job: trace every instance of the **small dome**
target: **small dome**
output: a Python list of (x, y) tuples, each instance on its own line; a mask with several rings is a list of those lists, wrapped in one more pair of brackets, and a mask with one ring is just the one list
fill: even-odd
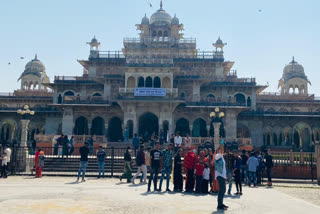
[(179, 25), (179, 20), (176, 16), (176, 14), (172, 19), (171, 24), (174, 25)]
[(162, 8), (160, 9), (153, 14), (150, 19), (150, 24), (157, 25), (157, 26), (170, 25), (171, 23), (171, 19), (172, 19), (170, 15), (164, 10)]
[(217, 41), (216, 42), (217, 45), (222, 45), (223, 43), (223, 42), (220, 37), (219, 37)]
[(144, 25), (149, 25), (149, 19), (146, 15), (145, 13), (145, 15), (142, 19), (141, 24)]
[(290, 79), (295, 78), (300, 78), (304, 79), (308, 81), (307, 76), (305, 75), (303, 66), (297, 63), (294, 59), (294, 56), (292, 60), (288, 65), (287, 64), (283, 70), (283, 76), (284, 82), (286, 82)]
[(45, 67), (41, 61), (39, 60), (38, 59), (36, 54), (35, 57), (35, 58), (26, 64), (25, 68), (25, 72), (28, 71), (40, 72), (44, 72), (45, 71)]
[(91, 41), (90, 43), (94, 44), (98, 43), (97, 39), (95, 37), (94, 35), (94, 37)]

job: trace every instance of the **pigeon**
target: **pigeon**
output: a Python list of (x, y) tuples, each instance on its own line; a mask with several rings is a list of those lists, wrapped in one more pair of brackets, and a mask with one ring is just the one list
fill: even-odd
[(11, 65), (10, 61), (8, 64), (9, 65)]
[(150, 5), (148, 6), (153, 7), (151, 3), (148, 4)]
[(20, 59), (24, 59), (24, 57), (20, 57)]
[(259, 11), (260, 12), (262, 12), (261, 8)]

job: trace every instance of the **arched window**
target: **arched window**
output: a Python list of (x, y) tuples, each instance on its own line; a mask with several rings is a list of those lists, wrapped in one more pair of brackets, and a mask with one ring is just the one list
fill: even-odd
[(105, 133), (105, 123), (104, 119), (100, 117), (95, 117), (97, 118), (94, 118), (92, 122), (91, 135), (104, 135)]
[(161, 88), (161, 81), (159, 77), (155, 77), (154, 80), (154, 88)]
[(159, 31), (158, 33), (158, 37), (162, 37), (162, 31)]
[(164, 37), (168, 37), (168, 31), (164, 31)]
[(250, 107), (251, 107), (251, 98), (249, 96), (247, 99), (247, 106)]
[(152, 37), (156, 37), (157, 36), (157, 32), (154, 30), (152, 33)]
[(152, 78), (149, 76), (148, 76), (145, 81), (145, 87), (152, 87)]
[(192, 136), (195, 137), (207, 137), (207, 130), (206, 121), (200, 118), (199, 118), (195, 120), (193, 124), (193, 131)]
[(135, 78), (132, 76), (128, 78), (127, 83), (127, 88), (134, 88), (135, 86)]
[(242, 106), (244, 106), (246, 103), (245, 96), (243, 94), (239, 93), (235, 95), (236, 101), (236, 103)]
[(75, 135), (88, 135), (88, 121), (85, 117), (81, 116), (80, 117), (76, 119), (75, 123), (74, 132)]
[(138, 82), (138, 87), (144, 87), (144, 78), (143, 77), (139, 77)]
[(187, 133), (191, 134), (190, 133), (189, 121), (184, 118), (182, 118), (180, 119), (176, 122), (176, 127), (175, 131), (176, 133), (179, 132), (181, 136), (184, 136), (182, 137), (186, 136)]
[(162, 82), (163, 88), (171, 88), (171, 82), (169, 78), (167, 77), (166, 76), (163, 80), (163, 84)]
[(123, 140), (122, 127), (122, 123), (119, 117), (114, 117), (109, 121), (108, 130), (108, 138), (110, 142), (118, 142)]
[(62, 104), (62, 98), (61, 94), (59, 94), (58, 99), (58, 104)]
[(274, 146), (278, 146), (278, 138), (276, 134), (274, 132), (273, 137), (273, 144)]

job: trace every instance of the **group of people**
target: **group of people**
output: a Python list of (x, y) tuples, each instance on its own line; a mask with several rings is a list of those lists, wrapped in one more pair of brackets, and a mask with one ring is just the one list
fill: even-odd
[(6, 179), (8, 175), (8, 171), (11, 161), (11, 154), (12, 152), (8, 144), (5, 144), (4, 146), (2, 155), (0, 156), (1, 166), (1, 174), (0, 178), (2, 178)]
[(65, 135), (61, 134), (59, 138), (53, 139), (54, 141), (54, 155), (62, 156), (62, 159), (65, 155), (67, 157), (71, 155), (74, 151), (74, 145), (73, 136), (69, 139), (68, 135)]

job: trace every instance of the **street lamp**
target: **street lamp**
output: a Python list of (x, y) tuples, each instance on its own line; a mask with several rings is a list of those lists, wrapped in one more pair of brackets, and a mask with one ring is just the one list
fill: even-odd
[(220, 128), (222, 121), (222, 120), (224, 116), (224, 112), (220, 111), (220, 110), (217, 106), (214, 111), (210, 113), (211, 123), (213, 124), (214, 128), (214, 146), (216, 150), (219, 146), (220, 134)]
[(35, 115), (35, 111), (30, 110), (30, 109), (29, 105), (23, 105), (25, 106), (21, 109), (18, 109), (17, 112), (18, 115), (21, 115), (22, 119), (21, 120), (22, 127), (21, 134), (21, 147), (27, 147), (27, 142), (28, 126), (30, 122), (30, 117), (34, 115)]

